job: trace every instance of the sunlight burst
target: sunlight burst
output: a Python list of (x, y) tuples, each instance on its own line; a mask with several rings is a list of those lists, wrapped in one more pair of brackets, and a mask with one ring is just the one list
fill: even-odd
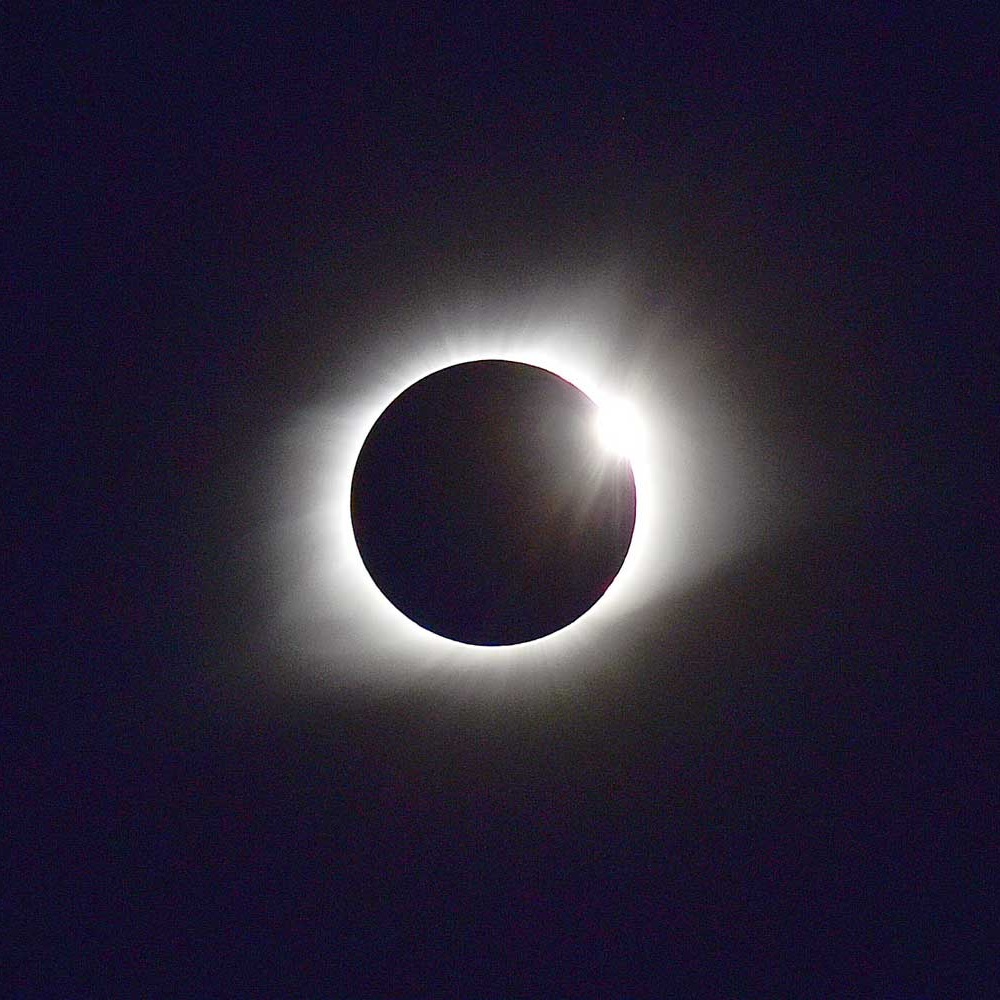
[(611, 399), (599, 405), (594, 424), (595, 433), (602, 448), (614, 455), (630, 459), (642, 452), (643, 424), (634, 406), (625, 400)]

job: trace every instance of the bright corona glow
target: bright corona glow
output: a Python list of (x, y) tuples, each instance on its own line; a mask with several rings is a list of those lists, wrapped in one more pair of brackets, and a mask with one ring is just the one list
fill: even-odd
[[(667, 362), (633, 346), (628, 350), (607, 333), (615, 323), (592, 308), (567, 317), (565, 310), (502, 328), (454, 318), (436, 330), (374, 335), (349, 368), (333, 366), (328, 403), (303, 414), (264, 464), (280, 479), (286, 517), (268, 528), (265, 579), (274, 592), (276, 636), (283, 655), (304, 666), (309, 677), (365, 684), (443, 671), (508, 678), (511, 668), (554, 668), (587, 662), (597, 666), (613, 662), (635, 622), (635, 614), (726, 554), (702, 541), (700, 553), (692, 547), (692, 539), (715, 539), (722, 524), (712, 524), (707, 479), (717, 485), (724, 477), (723, 467), (703, 459), (713, 448), (690, 413), (690, 385)], [(353, 534), (349, 499), (355, 463), (369, 430), (389, 403), (419, 379), (451, 365), (488, 358), (520, 362), (544, 368), (574, 384), (598, 405), (600, 440), (631, 463), (636, 489), (636, 517), (631, 545), (622, 567), (602, 597), (580, 618), (551, 635), (514, 646), (470, 646), (429, 632), (407, 618), (380, 591), (364, 567)], [(731, 534), (721, 534), (723, 548), (733, 549)]]

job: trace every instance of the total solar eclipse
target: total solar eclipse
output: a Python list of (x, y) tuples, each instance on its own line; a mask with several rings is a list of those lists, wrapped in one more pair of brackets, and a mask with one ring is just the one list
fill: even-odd
[(636, 487), (631, 465), (618, 448), (622, 431), (615, 414), (602, 409), (580, 389), (551, 372), (531, 364), (502, 360), (479, 360), (449, 366), (420, 379), (395, 398), (375, 421), (360, 450), (351, 482), (350, 507), (354, 537), (365, 569), (386, 599), (415, 624), (442, 637), (475, 646), (508, 646), (532, 641), (565, 628), (598, 602), (622, 567), (631, 542), (636, 516)]

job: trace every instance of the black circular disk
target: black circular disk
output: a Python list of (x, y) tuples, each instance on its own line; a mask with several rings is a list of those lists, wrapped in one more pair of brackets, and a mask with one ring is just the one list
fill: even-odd
[(512, 645), (543, 637), (572, 623), (601, 597), (623, 564), (632, 537), (636, 505), (635, 484), (629, 463), (601, 449), (594, 433), (595, 403), (576, 387), (542, 368), (508, 361), (486, 360), (455, 365), (427, 376), (399, 395), (378, 418), (359, 453), (352, 482), (351, 508), (354, 533), (363, 562), (380, 591), (407, 617), (431, 632), (471, 645)]

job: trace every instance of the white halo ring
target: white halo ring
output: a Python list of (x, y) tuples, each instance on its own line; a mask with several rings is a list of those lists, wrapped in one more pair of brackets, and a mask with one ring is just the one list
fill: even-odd
[[(277, 587), (274, 636), (283, 650), (318, 680), (337, 678), (364, 683), (428, 672), (510, 673), (511, 668), (558, 667), (580, 660), (608, 659), (621, 649), (634, 615), (721, 557), (720, 547), (693, 553), (691, 537), (708, 538), (716, 526), (706, 523), (699, 482), (707, 440), (690, 411), (690, 385), (685, 385), (683, 367), (675, 373), (664, 366), (662, 348), (623, 347), (609, 334), (610, 324), (561, 318), (511, 327), (484, 327), (455, 321), (436, 332), (376, 342), (331, 391), (332, 404), (301, 413), (284, 444), (287, 464), (283, 469), (292, 514), (269, 532), (268, 580)], [(485, 359), (509, 360), (544, 368), (576, 386), (600, 407), (610, 400), (626, 400), (641, 417), (645, 432), (642, 449), (629, 457), (636, 485), (636, 518), (631, 544), (623, 566), (602, 597), (576, 621), (542, 638), (511, 646), (472, 646), (434, 634), (411, 621), (385, 598), (365, 569), (355, 542), (350, 512), (350, 491), (356, 459), (372, 426), (393, 399), (423, 377), (453, 365)]]

